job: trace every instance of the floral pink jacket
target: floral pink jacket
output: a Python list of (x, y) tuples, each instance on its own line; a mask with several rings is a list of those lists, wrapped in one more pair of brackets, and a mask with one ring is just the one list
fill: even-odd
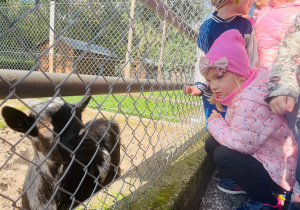
[(295, 18), (300, 10), (300, 0), (296, 0), (296, 1), (279, 6), (275, 7), (272, 7), (269, 5), (266, 6), (259, 11), (256, 17), (254, 26), (255, 34), (257, 39), (258, 53), (260, 64), (261, 67), (265, 67), (269, 65), (272, 65), (277, 55), (278, 49), (278, 45), (293, 22)]
[(268, 172), (271, 178), (280, 186), (289, 191), (291, 190), (295, 182), (295, 174), (297, 158), (297, 144), (283, 116), (274, 114), (264, 100), (264, 96), (267, 90), (267, 84), (270, 74), (269, 70), (261, 68), (253, 71), (258, 71), (254, 80), (245, 88), (238, 93), (231, 102), (227, 109), (225, 119), (221, 118), (216, 118), (208, 122), (208, 130), (220, 144), (232, 149), (246, 154), (250, 154), (255, 158), (262, 163), (264, 167)]

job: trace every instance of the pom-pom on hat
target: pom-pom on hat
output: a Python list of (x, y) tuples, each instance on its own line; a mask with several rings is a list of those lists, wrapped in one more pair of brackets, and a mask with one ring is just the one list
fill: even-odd
[(220, 35), (215, 41), (211, 47), (209, 51), (205, 56), (205, 58), (201, 58), (200, 63), (200, 73), (204, 76), (206, 75), (207, 71), (210, 67), (214, 67), (219, 70), (219, 74), (229, 71), (248, 78), (252, 73), (247, 53), (245, 47), (244, 39), (239, 31), (235, 29), (233, 29), (225, 32)]

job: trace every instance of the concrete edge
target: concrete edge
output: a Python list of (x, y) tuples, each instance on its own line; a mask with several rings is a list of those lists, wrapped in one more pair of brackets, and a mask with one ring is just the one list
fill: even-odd
[(212, 159), (206, 155), (201, 163), (193, 175), (190, 179), (186, 186), (180, 193), (174, 204), (174, 209), (191, 209), (189, 210), (196, 209), (194, 210), (199, 209), (203, 197), (209, 183), (215, 167)]

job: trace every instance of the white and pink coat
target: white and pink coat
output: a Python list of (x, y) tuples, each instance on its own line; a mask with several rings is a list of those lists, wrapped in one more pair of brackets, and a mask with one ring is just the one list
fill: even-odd
[(271, 110), (268, 104), (263, 100), (268, 88), (267, 83), (271, 72), (266, 69), (262, 68), (254, 70), (255, 75), (253, 81), (246, 87), (239, 91), (229, 104), (225, 118), (215, 118), (209, 122), (207, 127), (209, 131), (220, 144), (245, 154), (250, 154), (261, 163), (268, 172), (271, 178), (280, 186), (288, 191), (292, 190), (295, 182), (295, 174), (297, 159), (297, 144), (283, 116), (274, 114)]

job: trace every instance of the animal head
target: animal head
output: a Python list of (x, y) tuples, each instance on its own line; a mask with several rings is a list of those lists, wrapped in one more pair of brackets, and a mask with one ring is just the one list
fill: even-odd
[(75, 105), (69, 104), (61, 99), (56, 99), (49, 101), (42, 102), (33, 106), (29, 115), (27, 115), (23, 112), (14, 108), (7, 106), (3, 107), (2, 111), (2, 115), (7, 125), (12, 129), (18, 132), (24, 133), (28, 133), (28, 136), (31, 140), (35, 149), (42, 152), (47, 153), (54, 146), (58, 139), (59, 139), (61, 143), (71, 150), (75, 149), (77, 145), (73, 140), (77, 137), (82, 127), (84, 127), (81, 121), (81, 116), (83, 111), (89, 102), (91, 97), (84, 97), (82, 101)]

